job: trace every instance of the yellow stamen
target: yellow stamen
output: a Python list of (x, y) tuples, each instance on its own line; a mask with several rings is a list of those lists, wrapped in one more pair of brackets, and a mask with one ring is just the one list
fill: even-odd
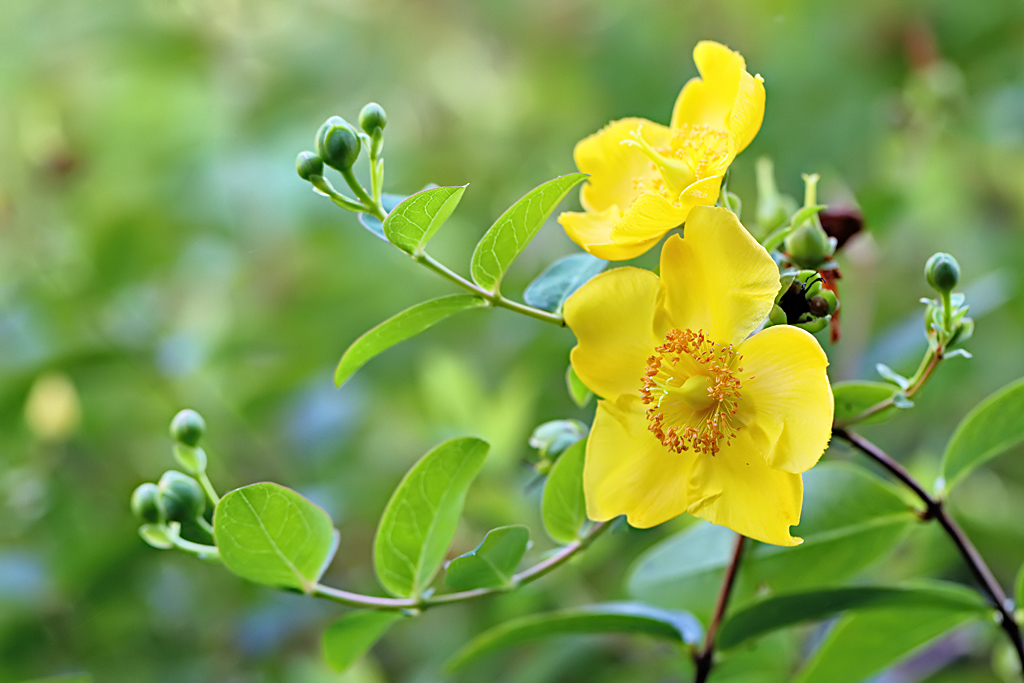
[(741, 383), (736, 375), (743, 370), (737, 365), (741, 358), (732, 345), (722, 345), (710, 340), (705, 332), (673, 329), (667, 333), (663, 344), (656, 347), (648, 360), (646, 372), (642, 379), (641, 395), (643, 403), (650, 406), (647, 411), (648, 428), (669, 450), (680, 453), (693, 448), (696, 452), (714, 455), (720, 450), (723, 438), (728, 445), (740, 427), (735, 419), (741, 397)]

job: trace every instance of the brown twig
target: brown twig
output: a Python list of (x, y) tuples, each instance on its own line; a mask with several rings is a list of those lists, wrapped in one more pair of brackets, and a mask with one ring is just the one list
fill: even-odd
[(728, 604), (744, 549), (746, 537), (738, 535), (734, 548), (732, 557), (726, 571), (717, 601), (712, 619), (706, 632), (703, 648), (698, 652), (694, 651), (694, 660), (696, 667), (695, 683), (703, 683), (707, 680), (713, 665), (714, 644), (718, 628), (723, 617)]

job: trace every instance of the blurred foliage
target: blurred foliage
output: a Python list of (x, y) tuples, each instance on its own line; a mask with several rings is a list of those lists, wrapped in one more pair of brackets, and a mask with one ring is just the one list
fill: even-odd
[[(473, 244), (503, 208), (543, 180), (572, 171), (573, 143), (614, 118), (632, 114), (667, 122), (674, 96), (694, 71), (689, 52), (696, 40), (713, 37), (740, 51), (767, 82), (765, 127), (735, 165), (730, 185), (753, 208), (754, 160), (773, 156), (783, 192), (800, 195), (799, 172), (820, 171), (825, 202), (862, 206), (869, 230), (841, 253), (842, 341), (829, 349), (833, 379), (872, 378), (876, 361), (909, 373), (924, 346), (918, 298), (928, 294), (921, 268), (937, 249), (957, 255), (976, 324), (972, 361), (950, 360), (916, 400), (917, 408), (867, 431), (916, 472), (934, 477), (944, 445), (959, 418), (991, 391), (1024, 373), (1024, 300), (1020, 296), (1024, 233), (1024, 6), (1018, 0), (821, 3), (808, 0), (428, 2), (372, 1), (12, 0), (0, 4), (0, 598), (0, 680), (189, 681), (420, 682), (443, 680), (441, 663), (477, 632), (501, 620), (545, 609), (622, 597), (625, 568), (645, 547), (686, 523), (606, 535), (579, 562), (513, 595), (434, 611), (396, 629), (347, 675), (330, 674), (319, 661), (319, 634), (340, 613), (336, 607), (246, 584), (218, 567), (147, 547), (127, 509), (130, 490), (171, 466), (167, 422), (180, 407), (195, 407), (208, 419), (211, 476), (223, 490), (268, 478), (292, 486), (326, 508), (342, 532), (342, 549), (326, 578), (334, 584), (372, 591), (371, 544), (375, 523), (400, 475), (428, 448), (448, 436), (474, 434), (495, 447), (470, 498), (455, 554), (473, 549), (490, 526), (524, 522), (543, 539), (526, 440), (535, 424), (553, 418), (590, 418), (567, 397), (563, 381), (571, 335), (505, 311), (470, 312), (373, 361), (339, 391), (331, 384), (332, 368), (349, 342), (390, 314), (452, 288), (368, 234), (294, 175), (293, 159), (331, 113), (353, 119), (364, 102), (375, 99), (388, 110), (387, 190), (406, 194), (428, 183), (471, 184), (458, 211), (433, 242), (435, 255), (465, 273)], [(692, 665), (669, 647), (640, 639), (577, 639), (546, 643), (481, 662), (478, 681), (653, 681), (677, 678)], [(1005, 457), (971, 476), (953, 498), (954, 509), (1006, 587), (1024, 558), (1024, 463)], [(875, 572), (888, 579), (923, 575), (970, 581), (951, 544), (933, 528), (919, 528)], [(783, 671), (801, 653), (789, 634), (776, 634), (716, 670), (715, 681), (744, 681), (767, 665)], [(511, 270), (504, 289), (513, 297), (552, 260), (575, 250), (552, 220)], [(969, 632), (943, 641), (938, 655), (957, 666), (931, 680), (990, 681), (988, 647)], [(885, 680), (922, 680), (935, 670), (911, 661)]]

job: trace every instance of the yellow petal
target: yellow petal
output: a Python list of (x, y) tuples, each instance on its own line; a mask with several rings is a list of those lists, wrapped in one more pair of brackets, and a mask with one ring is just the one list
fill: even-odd
[(736, 436), (714, 456), (704, 455), (696, 458), (688, 487), (688, 496), (692, 501), (687, 511), (712, 523), (727, 527), (741, 534), (766, 543), (788, 546), (799, 544), (803, 540), (791, 536), (789, 527), (799, 523), (802, 504), (802, 481), (800, 475), (773, 469), (767, 465), (765, 456), (754, 437), (746, 430), (740, 429)]
[(668, 326), (680, 329), (706, 330), (715, 342), (723, 344), (739, 344), (762, 323), (770, 311), (779, 288), (779, 272), (775, 263), (762, 246), (746, 231), (732, 212), (724, 208), (698, 206), (691, 211), (684, 228), (684, 238), (671, 236), (663, 248), (661, 258), (661, 283)]
[(592, 255), (609, 260), (627, 260), (646, 252), (660, 240), (661, 234), (645, 240), (628, 240), (621, 243), (613, 241), (612, 234), (613, 228), (621, 220), (621, 213), (616, 205), (602, 212), (564, 212), (557, 219), (572, 240)]
[(647, 359), (662, 340), (654, 335), (653, 322), (658, 296), (658, 277), (647, 270), (626, 267), (608, 271), (595, 277), (570, 296), (564, 307), (564, 319), (579, 341), (571, 353), (571, 362), (577, 374), (585, 385), (601, 397), (613, 400), (624, 394), (639, 394)]
[(679, 454), (668, 451), (647, 428), (647, 420), (639, 397), (625, 396), (615, 402), (599, 401), (587, 448), (584, 472), (584, 489), (588, 518), (601, 521), (625, 514), (630, 525), (641, 528), (654, 526), (682, 514), (688, 508), (687, 487), (695, 457), (692, 451)]
[(612, 228), (611, 237), (614, 242), (622, 244), (658, 239), (670, 230), (681, 225), (695, 206), (702, 205), (711, 206), (717, 201), (721, 183), (721, 176), (714, 176), (696, 181), (684, 190), (677, 202), (673, 203), (660, 194), (649, 192), (640, 195), (618, 223)]
[(762, 124), (765, 108), (765, 91), (763, 80), (760, 76), (752, 76), (744, 70), (740, 76), (739, 88), (731, 115), (729, 125), (731, 154), (735, 156), (744, 150), (757, 134)]
[(663, 147), (671, 135), (671, 130), (664, 126), (639, 118), (627, 118), (612, 122), (596, 133), (584, 139), (577, 144), (574, 151), (574, 158), (579, 171), (591, 174), (581, 191), (581, 202), (587, 211), (602, 212), (615, 205), (623, 209), (630, 206), (643, 190), (641, 184), (649, 187), (660, 175), (636, 145), (628, 144), (634, 140), (633, 134), (637, 132), (653, 147)]
[(804, 472), (815, 465), (827, 447), (833, 419), (833, 397), (826, 371), (828, 360), (817, 340), (805, 330), (786, 325), (779, 325), (760, 331), (737, 347), (745, 375), (752, 375), (751, 379), (743, 379), (741, 408), (767, 431), (779, 434), (774, 448), (767, 456), (770, 467), (792, 473)]
[(684, 86), (674, 106), (671, 122), (671, 128), (681, 128), (684, 124), (707, 125), (717, 130), (729, 131), (730, 118), (739, 89), (741, 73), (745, 71), (745, 61), (741, 55), (716, 42), (702, 41), (694, 48), (693, 57), (701, 77), (692, 79)]

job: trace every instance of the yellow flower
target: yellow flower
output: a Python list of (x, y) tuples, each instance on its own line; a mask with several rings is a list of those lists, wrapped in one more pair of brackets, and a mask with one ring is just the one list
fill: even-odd
[(570, 357), (578, 377), (600, 397), (585, 455), (584, 486), (588, 517), (603, 521), (624, 514), (633, 527), (648, 528), (686, 512), (763, 542), (792, 546), (802, 541), (791, 536), (788, 528), (799, 523), (802, 500), (802, 473), (816, 464), (828, 443), (833, 416), (833, 398), (826, 372), (827, 358), (814, 336), (793, 326), (781, 325), (755, 332), (767, 316), (779, 286), (779, 272), (773, 260), (726, 208), (696, 207), (690, 214), (682, 238), (673, 235), (662, 248), (660, 277), (647, 270), (627, 267), (611, 270), (592, 279), (567, 300), (564, 318), (579, 340)]
[(746, 148), (759, 130), (764, 114), (765, 94), (762, 77), (748, 74), (743, 56), (714, 41), (698, 42), (692, 54), (702, 78), (692, 78), (683, 88), (675, 104), (670, 127), (639, 118), (618, 119), (576, 145), (574, 156), (578, 169), (591, 176), (580, 192), (584, 212), (565, 212), (558, 219), (571, 239), (595, 256), (615, 261), (636, 257), (653, 247), (666, 232), (682, 224), (694, 206), (716, 204), (723, 176), (736, 155)]

